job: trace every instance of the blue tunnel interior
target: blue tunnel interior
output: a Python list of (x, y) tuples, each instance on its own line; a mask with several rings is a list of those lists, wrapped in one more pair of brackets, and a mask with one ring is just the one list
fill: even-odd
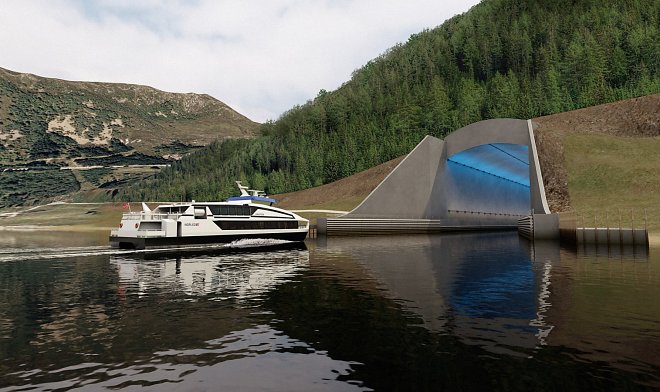
[(500, 143), (492, 143), (477, 146), (463, 151), (448, 158), (446, 168), (448, 211), (453, 211), (510, 214), (528, 214), (531, 208), (530, 197), (529, 154), (527, 145)]

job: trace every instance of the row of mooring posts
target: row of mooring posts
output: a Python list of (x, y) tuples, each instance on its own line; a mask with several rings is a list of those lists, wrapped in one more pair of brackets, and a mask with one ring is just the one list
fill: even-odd
[[(570, 213), (560, 214), (560, 236), (562, 241), (580, 244), (607, 245), (621, 245), (637, 247), (638, 246), (648, 247), (649, 243), (648, 236), (648, 226), (646, 209), (644, 210), (643, 227), (635, 227), (634, 211), (631, 208), (629, 216), (619, 209), (614, 226), (611, 225), (610, 215), (609, 211), (605, 211), (601, 216), (603, 220), (598, 220), (599, 214), (593, 212), (593, 220), (586, 213)], [(589, 225), (593, 221), (593, 226)]]

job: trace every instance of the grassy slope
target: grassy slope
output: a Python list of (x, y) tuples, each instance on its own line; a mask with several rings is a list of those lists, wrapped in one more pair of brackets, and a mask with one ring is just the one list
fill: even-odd
[(105, 203), (103, 204), (52, 204), (29, 208), (11, 208), (0, 210), (4, 214), (19, 211), (22, 212), (14, 217), (0, 216), (0, 228), (31, 230), (55, 230), (70, 231), (109, 230), (117, 226), (124, 211), (121, 203)]
[[(278, 207), (290, 209), (304, 209), (327, 210), (350, 211), (362, 202), (377, 185), (403, 160), (404, 156), (402, 156), (356, 174), (328, 184), (296, 192), (281, 194), (272, 196), (278, 201)], [(335, 215), (319, 212), (304, 212), (300, 215), (311, 220), (312, 225), (316, 223), (316, 218)]]
[(650, 138), (629, 138), (605, 135), (592, 135), (570, 134), (565, 136), (564, 141), (566, 152), (566, 164), (569, 169), (569, 179), (568, 184), (573, 208), (578, 212), (579, 220), (585, 221), (584, 225), (593, 226), (594, 218), (599, 226), (605, 226), (642, 227), (646, 224), (653, 237), (658, 237), (660, 231), (660, 137)]
[(279, 201), (278, 206), (285, 208), (341, 210), (347, 211), (353, 209), (400, 163), (404, 156), (402, 156), (351, 176), (328, 184), (296, 192), (274, 195), (273, 197)]
[[(559, 143), (564, 156), (553, 157), (560, 165), (548, 168), (542, 165), (545, 184), (553, 183), (553, 177), (557, 177), (556, 170), (565, 170), (558, 176), (566, 179), (554, 183), (564, 183), (570, 201), (564, 204), (569, 207), (556, 210), (575, 210), (585, 225), (593, 225), (595, 215), (598, 226), (619, 226), (619, 216), (623, 227), (631, 226), (631, 212), (633, 223), (637, 228), (647, 224), (652, 236), (658, 237), (660, 233), (660, 164), (660, 94), (648, 96), (597, 106), (535, 119), (541, 126), (537, 132)], [(541, 144), (541, 156), (545, 152)], [(556, 206), (563, 204), (555, 201)]]

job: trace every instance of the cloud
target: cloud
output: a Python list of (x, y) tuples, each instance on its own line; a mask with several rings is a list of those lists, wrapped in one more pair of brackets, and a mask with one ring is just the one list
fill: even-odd
[(215, 0), (177, 1), (155, 0), (53, 0), (47, 1), (5, 0), (0, 15), (0, 45), (3, 49), (1, 66), (12, 70), (66, 79), (146, 84), (166, 91), (208, 93), (256, 121), (275, 119), (284, 111), (315, 96), (320, 89), (333, 90), (349, 79), (352, 72), (397, 43), (406, 41), (410, 34), (439, 25), (446, 19), (471, 7), (477, 0), (432, 1), (428, 0), (391, 1), (361, 0), (281, 0), (275, 1)]

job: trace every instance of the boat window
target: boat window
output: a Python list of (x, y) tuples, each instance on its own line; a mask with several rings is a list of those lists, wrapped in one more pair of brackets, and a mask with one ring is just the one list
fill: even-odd
[(180, 214), (188, 208), (188, 206), (184, 206), (180, 207), (159, 207), (156, 211), (168, 214)]
[(204, 207), (195, 207), (194, 210), (194, 215), (195, 219), (206, 219), (207, 214), (206, 212), (206, 208)]
[(215, 221), (216, 225), (217, 225), (223, 230), (244, 230), (267, 229), (298, 229), (298, 221)]
[(256, 212), (256, 207), (237, 205), (224, 205), (220, 206), (208, 206), (213, 215), (236, 216), (248, 216), (252, 215), (255, 210)]
[(289, 217), (293, 219), (295, 217), (291, 214), (285, 211), (272, 209), (268, 208), (258, 207), (253, 207), (254, 209), (252, 213), (253, 214), (258, 210), (267, 211), (268, 216), (272, 216), (274, 215), (280, 217)]

